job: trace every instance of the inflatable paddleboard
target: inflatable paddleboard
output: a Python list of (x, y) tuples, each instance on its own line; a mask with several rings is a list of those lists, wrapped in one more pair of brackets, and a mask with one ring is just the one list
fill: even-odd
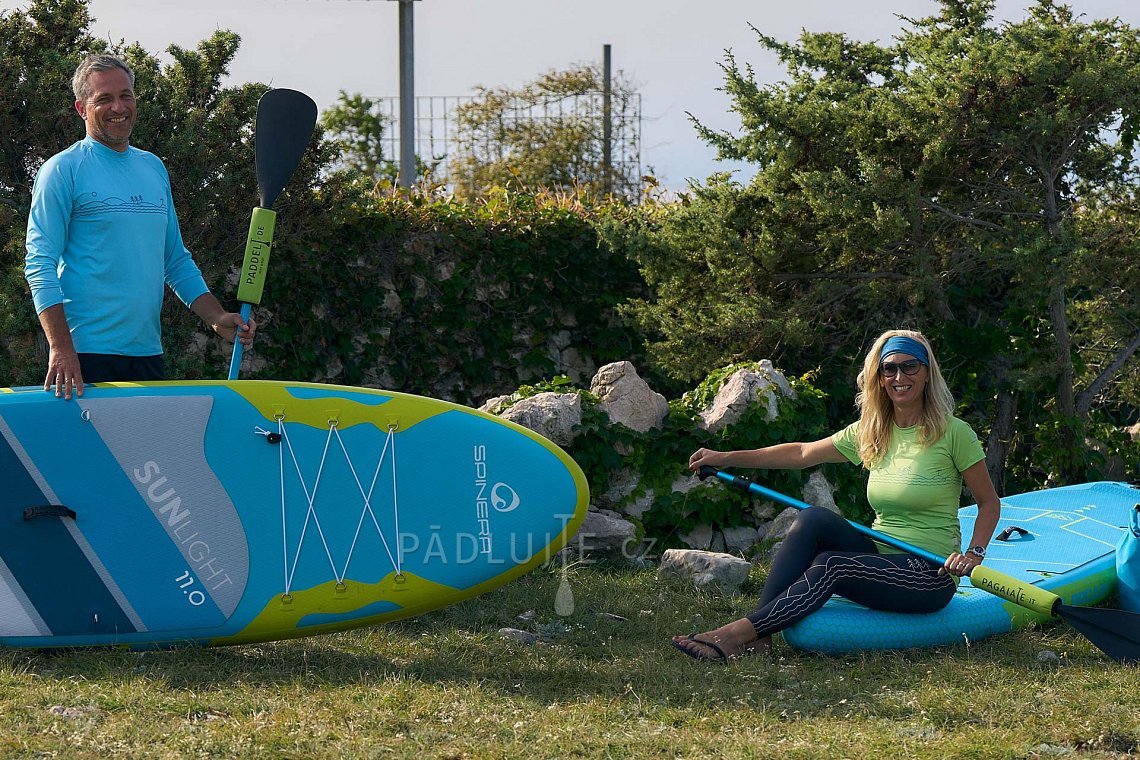
[(89, 385), (81, 398), (65, 401), (39, 388), (0, 389), (0, 647), (34, 647), (223, 645), (305, 636), (409, 617), (472, 597), (504, 584), (551, 558), (577, 532), (588, 507), (588, 487), (580, 468), (554, 444), (527, 429), (467, 407), (399, 393), (301, 383), (238, 381)]
[[(1083, 606), (1095, 605), (1113, 594), (1116, 588), (1115, 547), (1128, 525), (1130, 511), (1140, 500), (1140, 488), (1119, 482), (1101, 482), (1048, 489), (1003, 498), (1001, 519), (987, 552), (985, 565), (1059, 595), (1065, 604)], [(954, 598), (943, 610), (930, 614), (906, 614), (875, 611), (835, 596), (824, 607), (781, 634), (794, 648), (825, 653), (912, 648), (966, 643), (1024, 627), (1031, 622), (1044, 622), (1050, 619), (974, 587), (964, 578)], [(977, 514), (976, 506), (960, 511), (963, 537), (969, 540)]]

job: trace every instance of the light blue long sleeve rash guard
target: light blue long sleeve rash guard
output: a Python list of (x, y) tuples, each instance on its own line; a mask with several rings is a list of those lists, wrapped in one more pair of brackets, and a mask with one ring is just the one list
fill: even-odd
[(162, 354), (160, 318), (165, 282), (187, 306), (208, 290), (200, 271), (183, 243), (166, 168), (157, 156), (134, 147), (121, 153), (87, 137), (46, 161), (35, 178), (27, 230), (25, 272), (37, 313), (62, 303), (77, 352), (148, 356)]

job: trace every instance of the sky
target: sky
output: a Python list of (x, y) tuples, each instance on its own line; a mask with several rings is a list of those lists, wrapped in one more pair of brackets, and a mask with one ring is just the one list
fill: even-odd
[[(524, 0), (420, 0), (414, 4), (416, 96), (470, 96), (476, 87), (519, 87), (546, 73), (586, 62), (601, 62), (604, 44), (611, 44), (612, 66), (630, 79), (642, 96), (641, 162), (643, 174), (652, 171), (667, 189), (684, 190), (690, 178), (702, 181), (715, 171), (732, 171), (743, 181), (752, 175), (747, 166), (717, 161), (715, 153), (697, 134), (687, 113), (713, 129), (735, 132), (740, 124), (721, 88), (726, 50), (731, 50), (740, 65), (751, 64), (760, 82), (778, 82), (785, 74), (773, 56), (760, 48), (753, 27), (780, 40), (795, 41), (803, 31), (841, 31), (855, 39), (888, 42), (905, 26), (899, 14), (915, 18), (932, 14), (939, 6), (932, 0)], [(137, 42), (169, 63), (168, 45), (192, 48), (219, 28), (239, 33), (243, 43), (230, 69), (230, 83), (253, 81), (306, 91), (322, 110), (336, 102), (339, 90), (371, 96), (398, 96), (398, 2), (383, 0), (90, 0), (94, 34), (115, 41)], [(1140, 27), (1140, 3), (1136, 0), (1071, 0), (1069, 6), (1089, 19), (1116, 17)], [(1028, 0), (998, 0), (996, 18), (1015, 21), (1025, 18)], [(28, 0), (0, 0), (0, 12), (26, 8)]]

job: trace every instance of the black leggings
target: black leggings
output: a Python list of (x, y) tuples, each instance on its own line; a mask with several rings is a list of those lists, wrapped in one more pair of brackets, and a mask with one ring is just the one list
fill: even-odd
[(941, 566), (909, 554), (880, 554), (875, 543), (837, 514), (821, 507), (812, 507), (800, 513), (776, 554), (757, 608), (748, 618), (759, 637), (765, 637), (790, 626), (822, 607), (834, 593), (872, 609), (908, 613), (930, 613), (946, 607), (957, 588), (952, 576), (938, 573)]

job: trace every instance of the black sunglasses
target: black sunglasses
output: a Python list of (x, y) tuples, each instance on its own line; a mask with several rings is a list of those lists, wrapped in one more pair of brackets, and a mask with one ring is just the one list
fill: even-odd
[(919, 360), (909, 360), (901, 363), (886, 362), (882, 363), (879, 368), (880, 375), (886, 378), (894, 377), (899, 370), (906, 376), (912, 376), (916, 374), (923, 365)]

